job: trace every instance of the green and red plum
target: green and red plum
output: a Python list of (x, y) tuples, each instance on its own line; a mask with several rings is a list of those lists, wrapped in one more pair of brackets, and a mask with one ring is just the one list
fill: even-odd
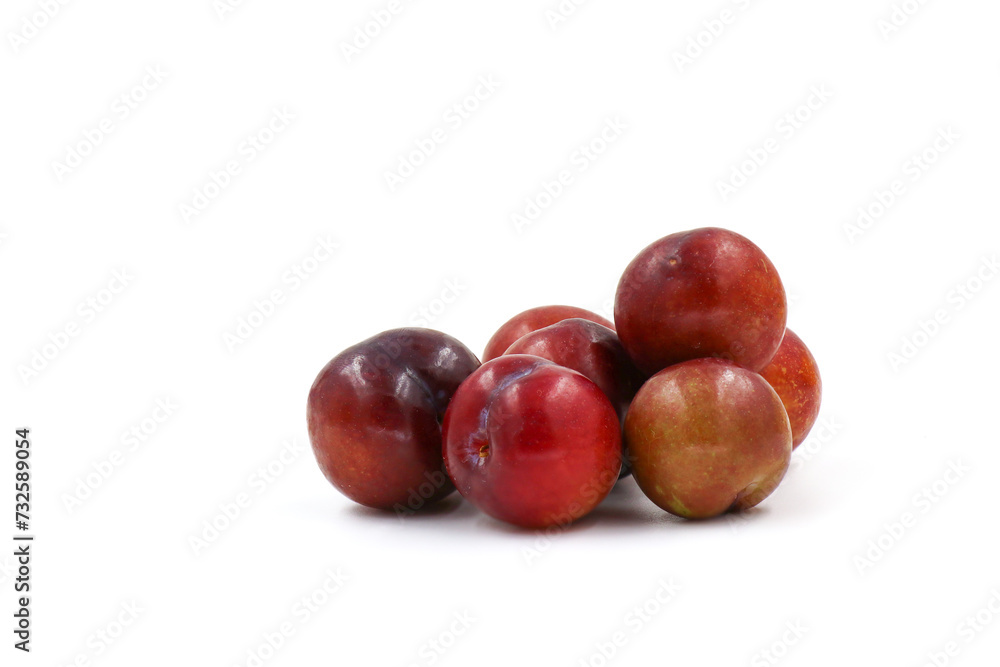
[(755, 506), (772, 493), (782, 479), (789, 465), (792, 439), (790, 423), (780, 399), (772, 387), (758, 374), (721, 359), (706, 358), (681, 363), (667, 368), (653, 376), (638, 392), (626, 417), (625, 432), (634, 477), (643, 492), (662, 509), (683, 518), (702, 519)]

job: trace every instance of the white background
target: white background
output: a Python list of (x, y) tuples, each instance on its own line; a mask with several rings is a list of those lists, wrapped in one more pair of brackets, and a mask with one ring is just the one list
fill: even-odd
[[(30, 427), (33, 445), (33, 652), (12, 650), (12, 547), (2, 549), (4, 664), (246, 665), (283, 622), (294, 632), (276, 652), (263, 648), (266, 665), (766, 665), (922, 664), (954, 642), (947, 665), (992, 665), (1000, 649), (1000, 558), (996, 519), (999, 282), (985, 263), (1000, 249), (996, 195), (1000, 58), (995, 1), (927, 2), (887, 35), (891, 1), (587, 2), (554, 27), (546, 14), (557, 2), (410, 0), (350, 62), (343, 49), (388, 2), (247, 2), (222, 15), (210, 0), (154, 4), (107, 0), (62, 3), (48, 20), (33, 0), (8, 0), (0, 18), (0, 306), (3, 316), (0, 428)], [(478, 353), (499, 323), (528, 306), (565, 302), (608, 314), (619, 274), (640, 248), (668, 233), (705, 225), (726, 226), (755, 240), (779, 267), (790, 296), (790, 323), (818, 357), (826, 387), (820, 423), (776, 493), (748, 516), (685, 524), (656, 509), (629, 481), (572, 530), (547, 537), (508, 529), (454, 497), (436, 512), (404, 521), (354, 506), (324, 481), (306, 445), (305, 398), (314, 375), (339, 350), (382, 330), (414, 323), (429, 308), (429, 325), (457, 336)], [(447, 140), (392, 192), (384, 177), (437, 128)], [(525, 227), (511, 221), (565, 168), (573, 183)], [(778, 149), (725, 199), (717, 186), (771, 138)], [(904, 192), (859, 235), (846, 228), (898, 178)], [(274, 289), (285, 298), (244, 342), (225, 341)], [(241, 170), (196, 216), (181, 214), (232, 159)], [(619, 136), (581, 172), (580, 153), (610, 119), (626, 126)], [(480, 76), (499, 83), (459, 125), (446, 120), (450, 108), (476, 92)], [(295, 118), (250, 160), (246, 140), (266, 128), (276, 108)], [(2, 535), (13, 533), (13, 447), (5, 447)], [(200, 550), (191, 545), (212, 520), (225, 527)], [(320, 237), (339, 245), (335, 255), (310, 263)], [(158, 399), (179, 406), (161, 424), (151, 421)], [(692, 63), (677, 63), (692, 39), (707, 45)], [(219, 517), (242, 493), (250, 502), (234, 520)], [(104, 118), (112, 129), (95, 148), (85, 145)], [(934, 137), (950, 128), (957, 140), (935, 155)], [(337, 570), (347, 581), (329, 596), (320, 587)], [(73, 151), (89, 153), (68, 173), (57, 166)], [(301, 285), (285, 277), (304, 264), (316, 269)], [(128, 284), (116, 294), (102, 290), (124, 269)], [(307, 615), (295, 606), (304, 595), (324, 602)], [(825, 88), (832, 96), (808, 110), (811, 90)], [(599, 652), (616, 634), (621, 645), (608, 660)], [(665, 603), (660, 581), (681, 589)], [(912, 169), (927, 148), (934, 164)], [(805, 119), (790, 133), (786, 113)], [(459, 296), (441, 308), (449, 283)], [(147, 429), (138, 445), (124, 433)]]

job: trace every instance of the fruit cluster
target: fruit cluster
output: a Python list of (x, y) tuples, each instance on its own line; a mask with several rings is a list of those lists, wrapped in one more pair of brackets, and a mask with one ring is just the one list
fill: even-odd
[(815, 359), (799, 338), (786, 327), (787, 301), (779, 275), (763, 251), (743, 236), (720, 228), (704, 228), (665, 236), (640, 252), (622, 274), (615, 297), (614, 324), (591, 312), (568, 306), (546, 306), (525, 311), (501, 326), (486, 346), (483, 363), (461, 342), (436, 330), (409, 328), (386, 331), (341, 352), (322, 369), (309, 392), (307, 414), (310, 439), (322, 473), (342, 493), (365, 506), (410, 513), (456, 491), (482, 511), (505, 522), (533, 529), (562, 525), (586, 515), (606, 497), (619, 478), (631, 473), (649, 500), (670, 513), (695, 520), (755, 506), (775, 490), (789, 466), (791, 453), (811, 429), (819, 411), (821, 384)]

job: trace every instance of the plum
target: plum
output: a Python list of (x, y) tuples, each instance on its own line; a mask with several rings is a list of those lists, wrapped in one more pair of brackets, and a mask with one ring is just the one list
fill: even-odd
[(641, 251), (625, 269), (617, 289), (614, 314), (617, 332), (625, 348), (640, 369), (650, 375), (666, 367), (686, 360), (707, 357), (728, 359), (752, 371), (758, 371), (768, 364), (780, 344), (785, 329), (787, 310), (785, 291), (774, 265), (757, 246), (739, 234), (719, 228), (701, 228), (664, 237)]
[(614, 407), (600, 388), (582, 374), (536, 356), (511, 354), (486, 362), (458, 388), (443, 421), (445, 466), (459, 493), (486, 514), (505, 522), (529, 529), (565, 525), (589, 513), (608, 494), (618, 478), (621, 462), (621, 430)]
[(481, 365), (475, 355), (459, 341), (438, 331), (418, 328), (403, 328), (383, 332), (341, 352), (320, 371), (310, 390), (307, 403), (307, 418), (310, 441), (320, 469), (331, 484), (355, 502), (378, 509), (415, 510), (429, 505), (455, 491), (443, 468), (441, 423), (449, 403), (460, 384)]
[(822, 385), (818, 367), (815, 359), (800, 337), (788, 328), (780, 346), (769, 364), (761, 371), (761, 375), (770, 383), (780, 397), (788, 415), (792, 430), (793, 440), (793, 449), (799, 446), (805, 439), (816, 421), (820, 408), (822, 392)]
[(645, 379), (643, 375), (632, 362), (614, 331), (606, 326), (580, 318), (570, 318), (530, 333), (520, 338), (508, 348), (505, 354), (527, 354), (541, 357), (581, 373), (597, 384), (607, 394), (622, 421), (632, 399)]
[(592, 321), (610, 328), (614, 330), (614, 324), (597, 314), (587, 310), (571, 306), (552, 305), (533, 308), (519, 313), (502, 325), (491, 338), (488, 342), (482, 359), (484, 363), (502, 355), (513, 343), (523, 336), (531, 332), (551, 325), (569, 318), (580, 318)]
[(777, 392), (760, 375), (722, 359), (704, 358), (680, 363), (667, 368), (653, 376), (638, 392), (626, 417), (625, 432), (634, 477), (642, 491), (658, 506), (675, 515), (693, 519), (706, 518), (755, 506), (772, 493), (782, 479), (789, 465), (792, 439), (790, 423)]

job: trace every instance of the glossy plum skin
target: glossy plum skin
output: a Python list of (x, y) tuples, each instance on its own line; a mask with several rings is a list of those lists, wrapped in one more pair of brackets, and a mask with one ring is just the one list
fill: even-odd
[(569, 318), (581, 318), (598, 323), (614, 330), (614, 324), (597, 314), (587, 310), (571, 306), (553, 305), (533, 308), (522, 312), (510, 319), (500, 327), (487, 343), (483, 356), (483, 362), (489, 361), (504, 354), (509, 347), (520, 338), (527, 334)]
[(627, 415), (625, 430), (634, 476), (642, 491), (658, 506), (675, 515), (692, 519), (702, 519), (755, 506), (772, 493), (782, 479), (789, 465), (791, 452), (791, 428), (780, 398), (761, 376), (725, 360), (705, 358), (674, 365), (653, 376), (639, 391)]
[(447, 471), (461, 495), (485, 513), (497, 519), (523, 528), (540, 528), (567, 524), (589, 513), (607, 495), (617, 480), (621, 463), (620, 427), (614, 408), (599, 387), (583, 375), (539, 357), (527, 355), (506, 355), (486, 363), (461, 385), (448, 408), (444, 423), (444, 458)]
[(581, 373), (600, 387), (611, 401), (622, 421), (632, 399), (642, 384), (645, 378), (632, 362), (613, 329), (595, 322), (578, 318), (570, 318), (530, 333), (520, 338), (508, 348), (505, 354), (525, 354), (538, 356)]
[(790, 420), (793, 438), (793, 449), (799, 446), (805, 439), (815, 423), (820, 409), (822, 393), (822, 384), (816, 360), (798, 335), (789, 329), (785, 333), (783, 341), (769, 364), (761, 371), (761, 375), (770, 383), (781, 399)]
[(480, 366), (477, 357), (459, 341), (438, 331), (416, 328), (404, 328), (386, 331), (342, 351), (323, 368), (312, 385), (307, 402), (307, 422), (312, 447), (322, 473), (339, 491), (356, 502), (376, 509), (417, 510), (450, 494), (455, 489), (443, 469), (441, 424), (446, 408), (461, 382)]
[(664, 237), (641, 251), (627, 267), (620, 280), (616, 294), (615, 317), (617, 333), (638, 367), (650, 375), (670, 365), (695, 358), (716, 357), (730, 360), (750, 370), (758, 371), (768, 364), (780, 344), (785, 329), (787, 310), (785, 291), (775, 267), (759, 248), (743, 236), (721, 228), (701, 228)]
[[(505, 354), (526, 354), (538, 356), (581, 373), (600, 387), (615, 408), (621, 423), (635, 394), (645, 379), (644, 375), (635, 367), (614, 331), (598, 323), (578, 318), (570, 318), (525, 335), (512, 344)], [(626, 451), (622, 448), (623, 463), (620, 476), (627, 476), (630, 472)]]

